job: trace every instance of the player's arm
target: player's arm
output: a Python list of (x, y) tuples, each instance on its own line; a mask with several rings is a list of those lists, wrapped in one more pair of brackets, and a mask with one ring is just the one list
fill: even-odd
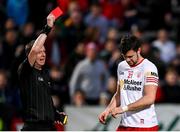
[[(99, 120), (102, 124), (105, 124), (106, 122), (106, 120), (109, 114), (112, 114), (113, 109), (115, 109), (119, 107), (120, 105), (120, 91), (121, 87), (120, 89), (121, 86), (119, 81), (117, 83), (117, 87), (116, 92), (112, 98), (109, 104), (103, 112), (98, 116)], [(117, 73), (118, 73), (119, 70), (120, 72), (121, 67), (120, 69), (120, 65), (118, 65)], [(119, 74), (117, 74), (118, 79), (119, 80), (122, 80), (119, 78)]]
[(28, 60), (31, 66), (33, 66), (35, 62), (37, 54), (38, 52), (39, 54), (40, 50), (44, 45), (45, 41), (47, 37), (48, 31), (49, 33), (54, 24), (55, 18), (51, 13), (49, 16), (48, 14), (47, 20), (47, 24), (44, 28), (41, 33), (35, 41), (32, 48), (31, 49), (30, 53), (28, 55)]
[(109, 105), (108, 105), (106, 109), (111, 111), (113, 108), (120, 106), (120, 88), (119, 84), (117, 84), (117, 88), (116, 92), (112, 98)]
[(154, 104), (156, 96), (157, 86), (155, 85), (146, 85), (144, 88), (144, 96), (135, 102), (128, 105), (127, 108), (128, 106), (128, 111), (133, 111), (142, 109), (146, 108), (151, 106), (150, 105)]
[(111, 113), (114, 118), (116, 118), (116, 115), (129, 111), (132, 111), (141, 110), (145, 108), (149, 107), (154, 103), (156, 95), (157, 87), (156, 85), (146, 85), (144, 89), (144, 93), (143, 97), (138, 100), (137, 101), (126, 106), (120, 107), (122, 106), (114, 108)]
[(128, 105), (127, 108), (128, 106), (128, 111), (132, 111), (142, 109), (149, 107), (153, 104), (154, 104), (156, 96), (156, 93), (158, 85), (158, 77), (159, 79), (157, 69), (153, 64), (151, 67), (147, 67), (147, 72), (145, 72), (145, 82), (143, 94), (142, 98), (141, 98), (135, 102)]
[(113, 97), (112, 97), (111, 101), (105, 110), (100, 114), (98, 118), (99, 118), (99, 121), (103, 124), (105, 124), (106, 120), (108, 116), (112, 111), (112, 109), (113, 109), (119, 106), (120, 104), (120, 87), (118, 83), (117, 88), (117, 90)]

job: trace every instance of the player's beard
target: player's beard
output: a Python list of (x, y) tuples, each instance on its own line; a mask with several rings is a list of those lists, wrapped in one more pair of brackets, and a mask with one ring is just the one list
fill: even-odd
[(136, 52), (137, 58), (136, 60), (130, 60), (128, 63), (129, 65), (133, 67), (134, 66), (138, 63), (139, 57), (137, 53)]

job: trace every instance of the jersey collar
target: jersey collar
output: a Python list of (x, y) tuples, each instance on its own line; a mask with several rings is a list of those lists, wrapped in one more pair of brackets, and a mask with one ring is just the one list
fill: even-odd
[(133, 66), (129, 66), (132, 68), (137, 66), (143, 62), (144, 58), (140, 61), (140, 62)]

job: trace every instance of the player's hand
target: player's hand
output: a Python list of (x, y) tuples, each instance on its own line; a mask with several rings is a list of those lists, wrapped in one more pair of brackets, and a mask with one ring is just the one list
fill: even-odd
[(106, 120), (109, 114), (110, 114), (110, 110), (108, 110), (106, 109), (105, 111), (101, 113), (98, 117), (100, 122), (103, 124), (107, 123), (106, 122)]
[(123, 113), (123, 111), (121, 107), (117, 107), (111, 110), (111, 115), (115, 118), (118, 116), (116, 115)]
[(55, 16), (51, 14), (50, 13), (47, 17), (47, 24), (49, 27), (53, 27), (55, 20)]

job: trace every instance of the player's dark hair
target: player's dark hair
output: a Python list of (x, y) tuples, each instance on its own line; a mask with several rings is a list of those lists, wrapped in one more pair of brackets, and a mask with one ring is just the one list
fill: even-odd
[(25, 53), (27, 57), (30, 52), (35, 41), (36, 40), (32, 40), (32, 41), (28, 43), (25, 47)]
[(141, 41), (136, 37), (132, 35), (129, 34), (127, 35), (122, 36), (119, 47), (122, 54), (124, 54), (124, 55), (130, 50), (138, 51), (138, 47), (139, 49), (141, 45)]

